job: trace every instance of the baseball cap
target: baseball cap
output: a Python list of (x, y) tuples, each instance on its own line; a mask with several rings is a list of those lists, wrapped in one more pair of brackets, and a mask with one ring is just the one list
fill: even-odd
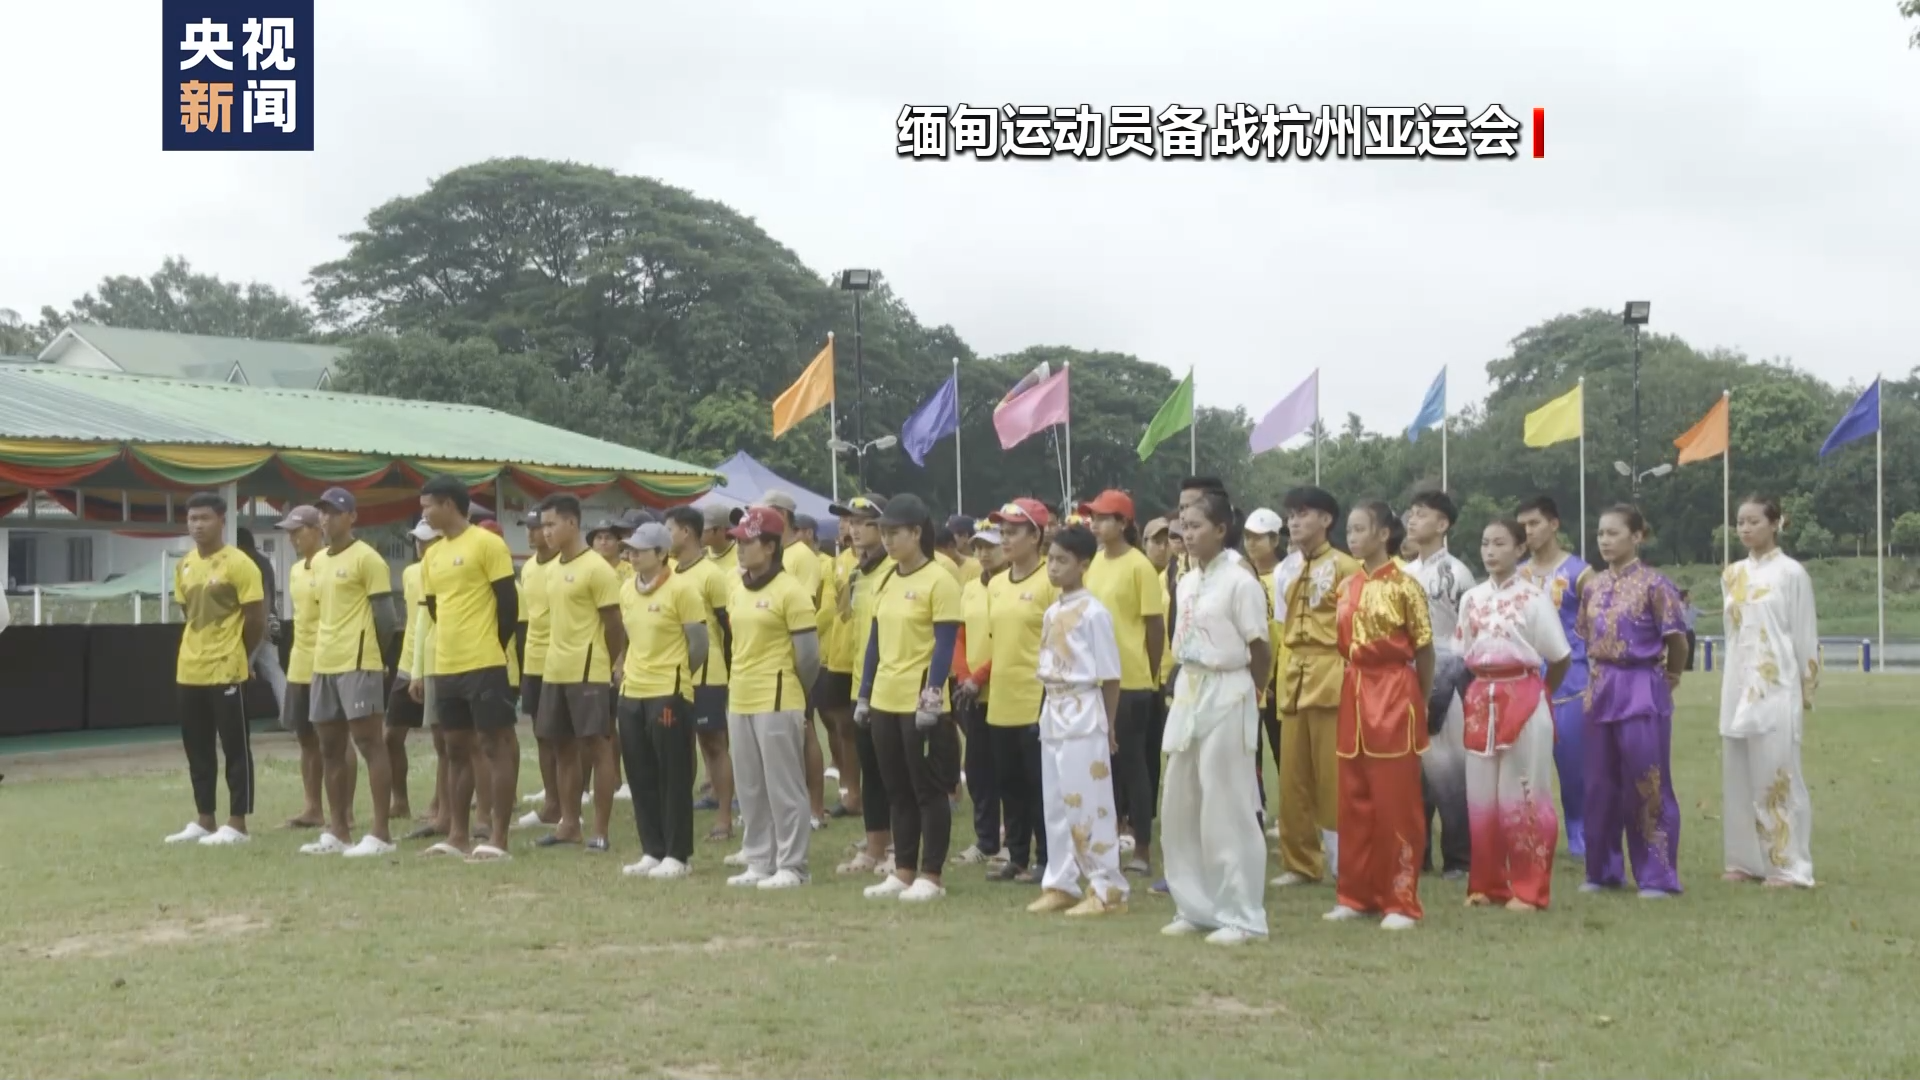
[(756, 505), (778, 509), (793, 513), (797, 513), (797, 504), (793, 496), (785, 491), (777, 490), (768, 490), (762, 494)]
[(931, 512), (920, 498), (910, 493), (897, 495), (888, 502), (879, 519), (882, 525), (891, 527), (920, 525), (931, 522)]
[(731, 509), (722, 505), (715, 504), (702, 507), (703, 525), (704, 529), (729, 528), (733, 522)]
[(603, 518), (591, 527), (586, 534), (589, 538), (600, 532), (612, 532), (619, 535), (623, 535), (631, 531), (629, 527), (621, 521), (613, 518)]
[(1150, 538), (1163, 532), (1169, 532), (1171, 528), (1169, 520), (1164, 517), (1158, 517), (1148, 522), (1142, 532), (1143, 538)]
[(667, 528), (658, 522), (646, 522), (638, 526), (631, 535), (623, 539), (624, 546), (634, 550), (666, 550), (672, 546)]
[(1278, 535), (1286, 532), (1286, 526), (1279, 514), (1269, 508), (1259, 508), (1248, 515), (1243, 526), (1243, 532), (1267, 535)]
[(332, 487), (323, 492), (316, 502), (317, 507), (343, 513), (354, 513), (357, 508), (356, 499), (352, 493), (341, 487)]
[(1032, 498), (1016, 498), (988, 516), (989, 522), (995, 525), (1016, 524), (1030, 524), (1043, 530), (1051, 521), (1051, 514), (1045, 505)]
[(888, 500), (883, 496), (869, 493), (849, 499), (843, 504), (837, 503), (830, 506), (830, 513), (836, 517), (860, 520), (879, 520), (888, 506)]
[(1135, 512), (1133, 500), (1126, 493), (1113, 489), (1109, 489), (1102, 492), (1094, 499), (1079, 506), (1078, 513), (1089, 517), (1102, 515), (1117, 516), (1129, 521), (1133, 521)]
[(304, 527), (320, 527), (322, 523), (322, 515), (314, 506), (300, 505), (290, 508), (284, 519), (277, 523), (276, 528), (285, 531), (290, 531)]
[(990, 526), (977, 530), (970, 539), (974, 545), (984, 544), (997, 547), (1003, 545), (1003, 535), (998, 528)]
[(949, 517), (946, 522), (946, 528), (957, 537), (973, 535), (976, 529), (976, 522), (974, 518), (960, 514), (956, 514)]
[(755, 540), (770, 536), (778, 538), (784, 536), (787, 522), (777, 509), (770, 506), (755, 506), (745, 511), (738, 524), (731, 528), (728, 533), (729, 537), (738, 540)]
[(650, 510), (640, 507), (636, 507), (628, 510), (621, 515), (621, 524), (628, 529), (636, 529), (643, 524), (660, 522), (659, 516)]
[(799, 532), (818, 531), (818, 521), (810, 515), (804, 514), (795, 514), (793, 524), (794, 530)]
[(415, 540), (424, 542), (439, 538), (442, 534), (422, 519), (410, 530), (409, 535)]
[(523, 519), (522, 523), (525, 527), (532, 528), (540, 527), (544, 524), (542, 511), (536, 507), (528, 510)]

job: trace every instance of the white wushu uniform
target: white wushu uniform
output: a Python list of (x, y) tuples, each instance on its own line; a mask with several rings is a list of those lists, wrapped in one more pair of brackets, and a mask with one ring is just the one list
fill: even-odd
[(1810, 887), (1814, 884), (1810, 851), (1811, 805), (1800, 767), (1804, 712), (1817, 685), (1820, 670), (1815, 602), (1810, 579), (1801, 564), (1777, 550), (1742, 560), (1723, 573), (1727, 643), (1720, 713), (1720, 732), (1723, 738), (1725, 868), (1758, 878)]
[(1093, 892), (1109, 907), (1126, 902), (1129, 890), (1118, 861), (1117, 815), (1110, 768), (1109, 733), (1102, 683), (1121, 678), (1121, 663), (1111, 613), (1084, 587), (1058, 599), (1044, 613), (1037, 671), (1045, 692), (1039, 723), (1042, 789), (1048, 852), (1042, 887), (1081, 897), (1080, 878), (1085, 875)]
[(1262, 583), (1226, 553), (1205, 567), (1195, 566), (1178, 580), (1178, 620), (1171, 643), (1180, 668), (1162, 746), (1169, 756), (1164, 773), (1161, 840), (1167, 883), (1181, 920), (1203, 929), (1231, 929), (1264, 937), (1268, 932), (1264, 901), (1266, 849), (1257, 818), (1248, 809), (1257, 803), (1255, 770), (1258, 726), (1256, 678), (1250, 670), (1250, 643), (1270, 636)]

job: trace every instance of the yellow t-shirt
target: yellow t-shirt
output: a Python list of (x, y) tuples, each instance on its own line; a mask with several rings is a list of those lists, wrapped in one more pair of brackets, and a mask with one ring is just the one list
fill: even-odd
[[(976, 670), (990, 661), (992, 652), (992, 637), (989, 615), (989, 582), (982, 581), (977, 572), (963, 583), (961, 591), (961, 603), (966, 643), (965, 659), (968, 668)], [(979, 701), (984, 704), (990, 701), (991, 681), (981, 687)], [(1005, 576), (1003, 572), (995, 577)]]
[(611, 683), (611, 664), (602, 611), (620, 605), (621, 582), (617, 572), (601, 555), (589, 548), (569, 561), (563, 554), (547, 567), (544, 577), (547, 586), (550, 635), (542, 678), (545, 684)]
[(1341, 585), (1361, 568), (1357, 560), (1323, 541), (1319, 550), (1305, 560), (1286, 597), (1283, 643), (1288, 653), (1286, 667), (1282, 670), (1278, 698), (1280, 712), (1291, 714), (1305, 708), (1339, 708), (1345, 664), (1337, 649), (1336, 615)]
[(1121, 690), (1152, 690), (1157, 688), (1157, 681), (1148, 661), (1146, 646), (1146, 621), (1156, 616), (1164, 620), (1166, 610), (1165, 593), (1150, 560), (1138, 550), (1130, 548), (1116, 558), (1103, 551), (1097, 554), (1086, 571), (1085, 586), (1106, 607), (1112, 618), (1120, 654), (1122, 671)]
[(738, 580), (711, 557), (704, 555), (695, 562), (678, 566), (675, 571), (700, 598), (709, 637), (707, 661), (701, 670), (695, 673), (695, 686), (723, 687), (728, 685), (728, 666), (717, 611), (726, 609), (732, 586)]
[(730, 579), (737, 580), (739, 576), (739, 570), (737, 544), (730, 544), (723, 552), (715, 553), (709, 549), (706, 553), (706, 558), (710, 561)]
[(817, 617), (813, 600), (801, 582), (783, 570), (757, 589), (748, 587), (744, 581), (734, 588), (727, 608), (733, 637), (733, 653), (729, 686), (728, 711), (743, 714), (756, 714), (805, 709), (806, 693), (798, 677), (792, 635), (815, 629)]
[(1037, 723), (1044, 691), (1038, 679), (1037, 666), (1045, 612), (1058, 595), (1049, 579), (1043, 561), (1027, 577), (1016, 581), (1012, 568), (994, 577), (989, 593), (993, 669), (990, 678), (995, 691), (988, 707), (987, 722), (993, 726), (1023, 726)]
[(623, 584), (634, 579), (636, 572), (631, 563), (623, 559), (614, 560), (612, 564), (619, 579)]
[[(872, 708), (887, 713), (908, 714), (916, 711), (920, 693), (927, 683), (934, 646), (934, 626), (943, 623), (960, 623), (962, 619), (958, 585), (944, 569), (929, 561), (910, 573), (895, 572), (879, 586), (873, 605), (873, 632), (879, 635), (879, 660), (870, 704)], [(940, 687), (943, 712), (950, 708), (944, 681)]]
[[(685, 627), (692, 624), (707, 625), (711, 614), (704, 608), (696, 579), (668, 569), (663, 580), (647, 593), (639, 590), (637, 579), (619, 588), (622, 618), (628, 639), (621, 689), (623, 698), (636, 699), (690, 695), (694, 677), (688, 666), (689, 658)], [(709, 648), (718, 648), (717, 642), (709, 642)]]
[(545, 573), (553, 564), (554, 556), (550, 555), (544, 563), (536, 557), (530, 557), (521, 565), (519, 581), (523, 601), (520, 613), (527, 627), (524, 649), (524, 666), (526, 676), (542, 676), (550, 639), (550, 624)]
[(955, 580), (956, 585), (963, 585), (965, 580), (964, 572), (959, 562), (944, 552), (936, 550), (933, 556), (933, 560), (949, 573)]
[(264, 602), (264, 586), (260, 570), (248, 555), (229, 545), (204, 558), (195, 548), (175, 566), (174, 598), (181, 608), (186, 620), (177, 657), (176, 680), (180, 685), (199, 686), (239, 685), (248, 681), (249, 660), (244, 641), (243, 605)]
[[(1280, 616), (1285, 613), (1276, 610), (1273, 597), (1274, 581), (1274, 572), (1270, 571), (1259, 575), (1263, 593), (1266, 597), (1269, 626), (1269, 643), (1275, 646), (1272, 650), (1273, 660), (1269, 681), (1276, 685), (1281, 668), (1281, 660), (1284, 649), (1284, 620)], [(1259, 688), (1263, 694), (1267, 688), (1264, 684)]]
[(498, 614), (493, 588), (495, 582), (514, 579), (515, 571), (510, 551), (504, 539), (484, 529), (470, 526), (455, 537), (441, 539), (429, 547), (421, 564), (423, 597), (434, 601), (435, 623), (433, 673), (443, 676), (508, 666), (508, 656), (499, 639)]
[(958, 563), (961, 571), (962, 583), (972, 580), (978, 580), (982, 572), (982, 568), (978, 560), (969, 554)]
[[(1168, 679), (1172, 673), (1175, 666), (1175, 659), (1170, 644), (1172, 627), (1168, 626), (1168, 646), (1163, 647), (1161, 665), (1158, 675), (1161, 686), (1165, 687)], [(1168, 580), (1168, 575), (1162, 571), (1158, 573), (1161, 583), (1163, 609), (1172, 612), (1171, 600), (1172, 595)]]
[(296, 559), (288, 574), (288, 590), (294, 624), (294, 641), (288, 659), (287, 676), (289, 682), (304, 685), (312, 682), (315, 643), (318, 636), (319, 602), (319, 581), (311, 559)]
[(391, 594), (391, 574), (383, 557), (364, 540), (356, 540), (341, 552), (322, 551), (314, 557), (312, 564), (319, 591), (319, 623), (313, 663), (314, 674), (339, 674), (356, 671), (385, 672), (377, 626), (372, 609), (372, 598)]
[(794, 543), (783, 548), (782, 555), (783, 574), (792, 577), (801, 588), (803, 593), (811, 599), (818, 595), (822, 567), (818, 555), (804, 543)]
[(415, 618), (423, 599), (420, 567), (417, 562), (405, 567), (402, 572), (403, 607), (400, 614), (403, 621), (403, 637), (396, 667), (397, 673), (412, 677), (411, 669), (416, 640)]
[(842, 569), (837, 560), (822, 558), (817, 561), (821, 573), (816, 599), (816, 623), (823, 669), (838, 672), (848, 672), (848, 667), (834, 665), (842, 662), (841, 647), (844, 625), (838, 614), (839, 595), (842, 587)]
[(853, 589), (849, 622), (843, 627), (842, 641), (849, 672), (853, 675), (855, 701), (860, 700), (870, 689), (861, 686), (868, 641), (871, 636), (876, 591), (896, 565), (892, 558), (884, 557), (869, 571), (863, 572), (856, 563), (852, 570), (846, 587)]

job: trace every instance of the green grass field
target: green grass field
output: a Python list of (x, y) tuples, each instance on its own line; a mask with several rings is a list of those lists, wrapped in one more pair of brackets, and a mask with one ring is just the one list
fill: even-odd
[[(1272, 940), (1233, 951), (1159, 936), (1171, 905), (1139, 889), (1130, 914), (1089, 924), (1023, 914), (1032, 892), (955, 868), (947, 901), (919, 908), (862, 899), (857, 882), (822, 873), (811, 887), (777, 895), (724, 888), (721, 844), (702, 847), (693, 879), (675, 884), (627, 881), (616, 870), (635, 855), (630, 824), (618, 831), (614, 856), (535, 851), (519, 832), (512, 863), (478, 867), (403, 856), (370, 864), (298, 856), (301, 835), (263, 828), (247, 849), (169, 849), (158, 842), (191, 811), (184, 770), (116, 778), (5, 783), (0, 896), (0, 1071), (17, 1076), (1099, 1076), (1716, 1077), (1910, 1076), (1920, 1074), (1915, 978), (1920, 969), (1920, 872), (1911, 835), (1920, 804), (1911, 775), (1920, 743), (1906, 678), (1835, 675), (1809, 725), (1806, 764), (1816, 806), (1818, 890), (1779, 892), (1720, 883), (1720, 790), (1713, 685), (1686, 686), (1675, 748), (1686, 897), (1666, 903), (1577, 894), (1578, 870), (1563, 854), (1553, 910), (1533, 917), (1464, 908), (1460, 884), (1426, 880), (1427, 924), (1408, 935), (1320, 922), (1331, 889), (1268, 891)], [(278, 821), (298, 800), (294, 766), (282, 759), (263, 767), (261, 822)], [(846, 822), (816, 836), (816, 867), (829, 867), (854, 832)]]

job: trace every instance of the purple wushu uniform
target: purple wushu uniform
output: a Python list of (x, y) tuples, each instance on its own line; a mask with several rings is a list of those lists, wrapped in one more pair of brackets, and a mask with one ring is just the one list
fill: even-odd
[(1585, 592), (1579, 622), (1580, 636), (1586, 641), (1590, 672), (1585, 705), (1587, 730), (1585, 811), (1586, 873), (1588, 886), (1614, 887), (1623, 884), (1622, 833), (1637, 884), (1642, 891), (1681, 892), (1676, 865), (1681, 820), (1671, 782), (1670, 760), (1673, 702), (1665, 674), (1666, 638), (1685, 634), (1684, 606), (1673, 583), (1638, 560), (1621, 571), (1598, 572)]

